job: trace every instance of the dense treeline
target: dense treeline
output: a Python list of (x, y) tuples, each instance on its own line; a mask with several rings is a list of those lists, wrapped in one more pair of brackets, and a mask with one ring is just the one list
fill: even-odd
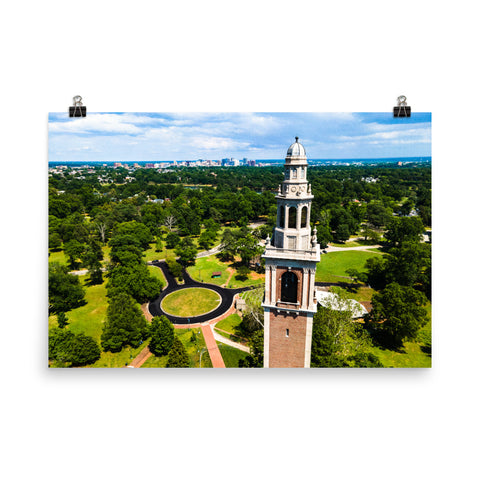
[[(222, 224), (233, 222), (240, 225), (269, 215), (272, 226), (276, 212), (275, 197), (276, 189), (283, 179), (283, 167), (267, 167), (261, 168), (239, 167), (235, 168), (177, 168), (163, 173), (153, 169), (140, 169), (129, 175), (126, 169), (111, 169), (97, 168), (94, 173), (83, 175), (81, 180), (74, 176), (54, 174), (50, 178), (50, 231), (53, 243), (66, 242), (73, 238), (84, 243), (89, 236), (81, 216), (87, 214), (97, 225), (103, 243), (108, 239), (115, 224), (134, 220), (146, 224), (155, 236), (160, 226), (173, 217), (176, 229), (182, 235), (199, 235), (202, 223), (209, 219)], [(314, 197), (311, 222), (318, 224), (320, 240), (329, 241), (333, 232), (336, 240), (341, 241), (360, 231), (361, 224), (366, 221), (374, 229), (385, 227), (393, 214), (404, 215), (416, 212), (425, 226), (431, 225), (431, 168), (427, 165), (413, 167), (382, 166), (368, 167), (310, 167), (308, 175)], [(193, 183), (195, 188), (184, 187)], [(161, 200), (156, 204), (150, 200)]]

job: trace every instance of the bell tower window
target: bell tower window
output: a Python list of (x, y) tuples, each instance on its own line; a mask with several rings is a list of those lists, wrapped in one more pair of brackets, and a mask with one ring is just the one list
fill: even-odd
[(307, 214), (308, 210), (307, 206), (304, 206), (301, 211), (301, 228), (306, 228), (307, 220)]
[(280, 228), (284, 228), (285, 220), (285, 208), (282, 204), (279, 209), (279, 220), (278, 225)]
[(288, 228), (296, 228), (297, 208), (295, 207), (290, 207), (288, 213)]
[(281, 301), (289, 303), (297, 303), (297, 293), (298, 279), (295, 273), (291, 272), (285, 272), (281, 278)]

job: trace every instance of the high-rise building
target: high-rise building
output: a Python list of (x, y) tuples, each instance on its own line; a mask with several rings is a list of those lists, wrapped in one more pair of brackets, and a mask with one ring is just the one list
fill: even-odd
[(297, 140), (288, 149), (285, 161), (285, 178), (276, 195), (277, 205), (277, 222), (272, 238), (267, 238), (266, 247), (263, 256), (265, 260), (265, 295), (263, 304), (264, 312), (264, 367), (310, 367), (313, 316), (317, 309), (315, 294), (315, 279), (316, 265), (320, 260), (320, 248), (317, 242), (315, 228), (311, 233), (310, 220), (312, 200), (311, 186), (307, 181), (307, 159), (305, 149)]

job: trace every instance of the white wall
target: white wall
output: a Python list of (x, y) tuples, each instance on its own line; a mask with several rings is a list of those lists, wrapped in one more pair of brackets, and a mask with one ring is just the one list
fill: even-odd
[[(474, 216), (478, 155), (475, 140), (478, 136), (478, 16), (474, 14), (474, 2), (410, 1), (218, 1), (73, 1), (11, 2), (3, 6), (0, 21), (2, 75), (0, 104), (3, 214), (2, 336), (2, 460), (0, 468), (4, 478), (29, 479), (41, 476), (56, 479), (135, 478), (143, 474), (166, 478), (321, 478), (418, 479), (444, 477), (471, 478), (479, 442), (472, 432), (478, 431), (477, 352), (478, 314), (471, 299), (478, 297), (473, 271), (478, 270), (478, 213)], [(414, 111), (433, 111), (434, 215), (434, 369), (426, 371), (393, 371), (181, 372), (120, 370), (116, 371), (47, 371), (46, 366), (46, 220), (47, 112), (66, 110), (76, 94), (82, 95), (89, 111), (390, 111), (398, 94), (405, 94)]]

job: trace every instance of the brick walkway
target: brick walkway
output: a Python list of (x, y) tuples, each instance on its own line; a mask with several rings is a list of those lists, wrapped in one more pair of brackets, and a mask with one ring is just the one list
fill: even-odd
[(211, 326), (207, 324), (208, 325), (202, 325), (201, 328), (205, 341), (209, 354), (212, 364), (212, 368), (226, 368), (224, 362), (213, 334)]
[(149, 349), (147, 345), (132, 361), (129, 365), (130, 366), (136, 368), (140, 368), (145, 362), (152, 354)]

